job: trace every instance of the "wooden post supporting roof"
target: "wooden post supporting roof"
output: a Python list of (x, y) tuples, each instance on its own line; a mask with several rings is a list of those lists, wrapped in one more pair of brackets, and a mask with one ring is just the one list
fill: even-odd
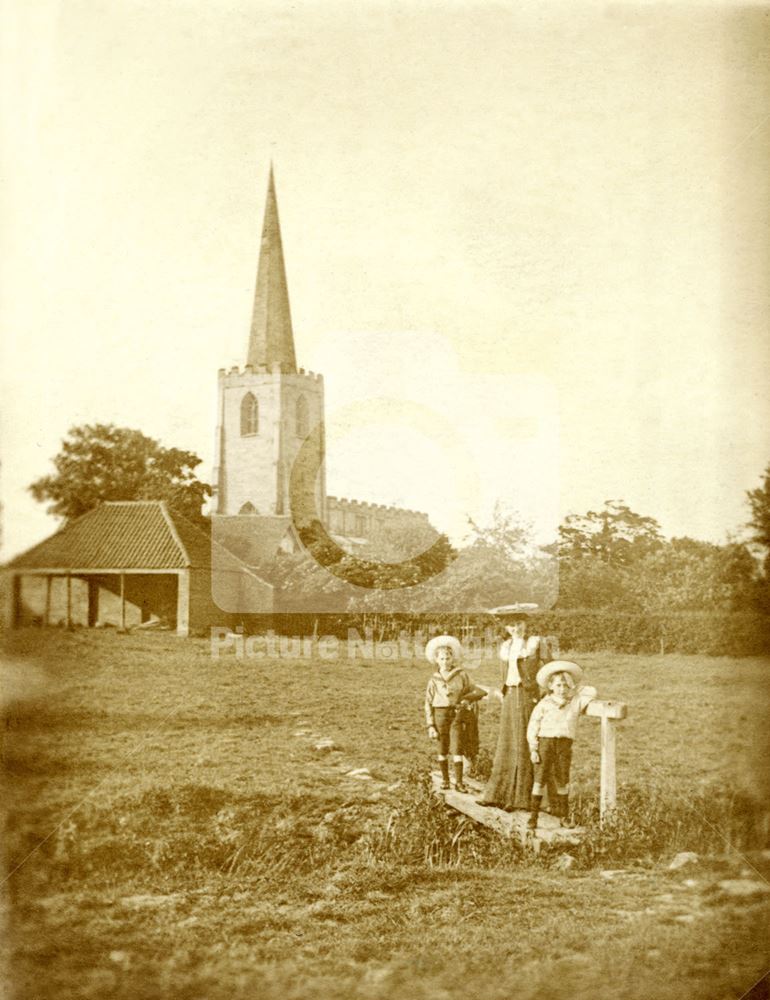
[(178, 570), (176, 634), (181, 637), (185, 637), (189, 636), (190, 628), (190, 569)]
[(120, 620), (120, 628), (121, 632), (126, 632), (126, 607), (125, 584), (125, 573), (121, 571), (120, 576), (120, 599), (121, 603)]
[(17, 573), (10, 573), (4, 581), (5, 585), (0, 590), (0, 599), (2, 603), (0, 610), (0, 623), (5, 627), (11, 628), (19, 624), (21, 613), (21, 575)]

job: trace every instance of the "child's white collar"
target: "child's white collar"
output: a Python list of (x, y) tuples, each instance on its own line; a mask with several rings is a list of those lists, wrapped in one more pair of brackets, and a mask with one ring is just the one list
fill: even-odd
[(570, 694), (564, 699), (563, 703), (553, 692), (548, 692), (547, 697), (560, 708), (565, 706), (574, 699), (577, 693), (577, 687), (570, 692)]

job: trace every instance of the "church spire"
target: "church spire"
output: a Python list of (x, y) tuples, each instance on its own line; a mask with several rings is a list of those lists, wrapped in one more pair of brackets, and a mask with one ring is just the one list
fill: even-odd
[(285, 270), (272, 164), (271, 163), (261, 243), (247, 362), (255, 367), (271, 367), (278, 363), (284, 371), (296, 372), (296, 362), (288, 292)]

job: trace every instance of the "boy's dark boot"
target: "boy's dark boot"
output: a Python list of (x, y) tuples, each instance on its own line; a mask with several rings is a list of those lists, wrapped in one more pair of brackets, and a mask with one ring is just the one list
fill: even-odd
[(558, 810), (557, 814), (559, 817), (561, 822), (561, 826), (567, 828), (574, 828), (576, 824), (569, 815), (569, 802), (567, 794), (557, 795), (557, 806)]
[(441, 771), (442, 780), (441, 789), (446, 790), (450, 789), (449, 770), (449, 762), (445, 759), (440, 759), (439, 763)]
[(527, 824), (527, 828), (534, 831), (537, 827), (539, 813), (542, 801), (542, 795), (533, 795), (531, 796), (530, 811), (530, 815)]
[(455, 784), (455, 790), (464, 793), (468, 791), (468, 790), (463, 781), (463, 762), (461, 761), (454, 762)]

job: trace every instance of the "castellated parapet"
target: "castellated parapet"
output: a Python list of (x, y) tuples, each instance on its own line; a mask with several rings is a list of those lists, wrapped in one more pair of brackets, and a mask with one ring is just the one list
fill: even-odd
[(288, 378), (297, 379), (303, 378), (323, 383), (323, 375), (301, 368), (296, 371), (292, 371), (285, 365), (275, 364), (270, 366), (258, 366), (246, 365), (242, 367), (234, 366), (228, 369), (222, 368), (218, 369), (218, 380), (235, 385), (244, 384), (239, 379), (262, 375), (283, 375)]
[(358, 538), (370, 538), (387, 529), (396, 526), (407, 528), (411, 526), (422, 528), (430, 525), (429, 519), (426, 513), (394, 506), (331, 496), (326, 497), (326, 518), (329, 531), (335, 534)]
[(412, 509), (366, 501), (338, 497), (330, 495), (326, 498), (330, 503), (337, 504), (343, 504), (352, 509), (360, 510), (366, 513), (373, 512), (383, 512), (390, 513), (407, 514), (423, 518), (428, 520), (428, 516), (425, 512), (417, 511)]

